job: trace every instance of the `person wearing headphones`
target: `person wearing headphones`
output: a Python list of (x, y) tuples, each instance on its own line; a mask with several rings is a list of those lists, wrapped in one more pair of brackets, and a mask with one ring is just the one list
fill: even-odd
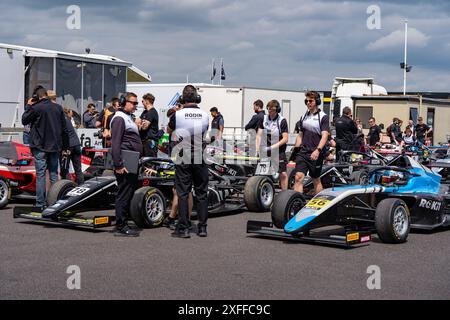
[[(286, 146), (287, 147), (289, 131), (286, 119), (280, 115), (281, 109), (279, 102), (276, 100), (270, 100), (267, 105), (268, 114), (265, 115), (263, 119), (259, 124), (256, 140), (256, 150), (260, 150), (260, 154), (271, 157), (273, 167), (277, 168), (280, 175), (279, 180), (280, 188), (283, 190), (287, 190), (288, 186), (287, 167)], [(262, 145), (264, 149), (260, 149)]]
[(131, 201), (134, 193), (138, 185), (138, 175), (134, 173), (129, 172), (125, 166), (122, 157), (122, 150), (126, 150), (138, 152), (142, 155), (143, 147), (138, 127), (132, 117), (132, 113), (138, 104), (136, 94), (129, 92), (123, 95), (120, 99), (120, 107), (116, 112), (110, 123), (111, 129), (111, 136), (112, 146), (111, 150), (115, 176), (117, 180), (118, 189), (116, 197), (115, 209), (116, 217), (116, 230), (114, 234), (116, 236), (135, 237), (139, 236), (139, 232), (130, 228), (127, 223), (127, 219), (129, 214)]
[(324, 159), (325, 151), (324, 149), (328, 141), (329, 131), (329, 117), (322, 111), (319, 108), (321, 101), (319, 93), (314, 91), (309, 91), (305, 93), (306, 98), (305, 101), (308, 111), (300, 120), (300, 132), (297, 136), (295, 146), (291, 158), (295, 158), (296, 166), (295, 185), (294, 190), (303, 194), (303, 183), (305, 176), (309, 173), (314, 185), (314, 190), (316, 194), (323, 190), (320, 178)]
[(200, 109), (198, 105), (201, 101), (201, 97), (198, 95), (195, 86), (188, 85), (183, 88), (182, 98), (179, 102), (184, 106), (180, 110), (175, 112), (169, 120), (169, 133), (175, 135), (177, 144), (174, 147), (171, 156), (176, 156), (175, 161), (175, 185), (178, 197), (178, 221), (175, 231), (170, 235), (180, 238), (190, 238), (189, 224), (188, 220), (189, 202), (188, 198), (193, 184), (197, 202), (197, 212), (198, 216), (197, 235), (201, 237), (207, 237), (208, 202), (207, 195), (209, 179), (208, 172), (208, 168), (203, 158), (203, 153), (206, 146), (206, 134), (208, 130), (209, 124), (208, 114)]

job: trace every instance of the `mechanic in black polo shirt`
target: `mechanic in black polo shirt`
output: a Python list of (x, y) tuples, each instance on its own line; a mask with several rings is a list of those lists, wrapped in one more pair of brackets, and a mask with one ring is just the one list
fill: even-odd
[(381, 129), (376, 123), (376, 119), (373, 117), (371, 117), (368, 122), (369, 126), (370, 126), (368, 136), (368, 142), (369, 146), (373, 147), (378, 145), (380, 144), (381, 136)]
[(352, 118), (352, 110), (348, 107), (343, 108), (343, 113), (342, 117), (338, 118), (335, 123), (336, 135), (336, 157), (338, 161), (340, 155), (340, 151), (358, 150), (356, 136), (358, 132), (358, 128), (356, 124)]
[(414, 131), (416, 136), (416, 140), (422, 144), (425, 144), (425, 139), (427, 136), (432, 130), (428, 125), (423, 122), (423, 118), (422, 117), (418, 117), (418, 123), (415, 127), (415, 129)]
[(187, 85), (183, 90), (182, 98), (180, 102), (184, 107), (175, 113), (170, 119), (168, 126), (169, 132), (176, 136), (177, 145), (174, 146), (171, 156), (176, 156), (175, 163), (175, 185), (178, 196), (178, 204), (179, 208), (178, 217), (178, 222), (175, 230), (172, 234), (173, 237), (184, 238), (190, 238), (189, 226), (188, 219), (189, 203), (188, 199), (193, 185), (197, 202), (197, 212), (198, 218), (197, 235), (201, 237), (207, 237), (208, 202), (207, 195), (209, 178), (207, 165), (204, 161), (203, 157), (203, 153), (206, 146), (206, 135), (209, 124), (208, 114), (200, 109), (197, 104), (201, 103), (201, 97), (198, 95), (195, 87), (191, 85)]
[(263, 121), (265, 114), (264, 108), (263, 101), (259, 100), (256, 100), (253, 104), (253, 108), (255, 113), (251, 119), (245, 127), (245, 130), (248, 131), (252, 129), (257, 133), (260, 123)]
[[(266, 155), (271, 157), (272, 165), (273, 167), (278, 169), (279, 177), (279, 182), (281, 190), (287, 190), (288, 186), (287, 167), (287, 162), (286, 149), (288, 141), (288, 125), (286, 119), (280, 115), (281, 109), (279, 102), (276, 100), (271, 100), (267, 105), (268, 114), (265, 115), (262, 122), (260, 122), (256, 140), (256, 150), (260, 150), (262, 156)], [(261, 147), (265, 148), (261, 151)]]
[(402, 133), (400, 125), (400, 122), (401, 120), (397, 118), (393, 118), (393, 123), (387, 128), (387, 132), (391, 140), (391, 143), (394, 144), (398, 145), (402, 145), (402, 141), (403, 141), (402, 137)]
[(302, 117), (300, 125), (300, 132), (297, 137), (292, 157), (296, 157), (296, 162), (295, 191), (303, 193), (303, 181), (308, 172), (313, 181), (314, 189), (316, 194), (323, 190), (323, 187), (320, 179), (325, 153), (324, 149), (328, 141), (329, 131), (329, 117), (323, 112), (319, 108), (321, 101), (319, 93), (314, 91), (309, 91), (304, 95), (306, 96), (305, 103), (308, 109), (307, 113)]
[(141, 139), (143, 143), (144, 156), (149, 157), (157, 157), (158, 147), (158, 142), (159, 138), (157, 135), (159, 128), (159, 116), (157, 111), (154, 107), (155, 98), (152, 94), (148, 93), (143, 96), (142, 104), (143, 103), (145, 109), (142, 113), (140, 117), (142, 121), (142, 125), (140, 131)]
[(217, 107), (212, 107), (210, 110), (211, 115), (213, 118), (211, 124), (211, 131), (210, 135), (211, 139), (211, 143), (217, 142), (220, 146), (220, 141), (222, 140), (224, 128), (224, 119), (222, 115), (218, 110)]
[(137, 96), (133, 93), (125, 93), (120, 100), (120, 107), (111, 120), (111, 132), (112, 148), (111, 150), (115, 175), (117, 180), (118, 188), (115, 205), (116, 219), (116, 229), (115, 236), (122, 236), (135, 237), (140, 236), (138, 232), (130, 228), (127, 223), (127, 218), (129, 214), (131, 201), (138, 184), (138, 175), (134, 173), (129, 173), (122, 160), (122, 150), (127, 150), (142, 153), (143, 148), (139, 133), (138, 127), (132, 117), (132, 113), (137, 105)]

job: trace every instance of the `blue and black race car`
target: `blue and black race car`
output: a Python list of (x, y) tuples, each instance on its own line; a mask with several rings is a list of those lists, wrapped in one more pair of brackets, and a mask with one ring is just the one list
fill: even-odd
[[(410, 229), (432, 230), (441, 227), (450, 226), (450, 195), (448, 185), (441, 184), (441, 177), (409, 156), (402, 156), (389, 166), (374, 168), (369, 172), (369, 183), (365, 185), (351, 185), (326, 189), (307, 201), (302, 194), (290, 190), (280, 193), (275, 200), (272, 210), (272, 223), (264, 222), (248, 221), (247, 232), (265, 236), (281, 237), (300, 241), (313, 242), (349, 246), (370, 241), (372, 233), (376, 232), (381, 241), (387, 243), (401, 243), (407, 240)], [(338, 226), (342, 232), (338, 233), (327, 230), (332, 226)]]

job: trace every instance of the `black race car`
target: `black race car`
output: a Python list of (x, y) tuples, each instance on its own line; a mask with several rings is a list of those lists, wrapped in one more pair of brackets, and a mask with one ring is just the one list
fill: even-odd
[[(61, 180), (57, 182), (50, 188), (47, 198), (48, 207), (40, 213), (33, 207), (15, 207), (14, 212), (14, 217), (51, 222), (56, 222), (71, 225), (97, 228), (111, 225), (115, 217), (100, 215), (89, 219), (79, 214), (88, 211), (95, 211), (113, 209), (117, 190), (117, 183), (112, 171), (103, 170), (102, 176), (96, 176), (86, 181), (83, 185), (78, 186), (71, 180)], [(172, 204), (175, 181), (175, 165), (170, 159), (152, 158), (141, 158), (139, 169), (139, 188), (134, 194), (131, 205), (130, 218), (140, 227), (156, 227), (161, 225)], [(241, 165), (229, 165), (210, 162), (209, 167), (210, 181), (208, 189), (208, 210), (210, 214), (225, 213), (243, 209), (245, 205), (241, 187), (236, 187), (235, 181), (241, 181), (247, 178), (245, 168)], [(195, 200), (194, 202), (194, 216), (195, 214)], [(237, 176), (241, 173), (245, 176)]]

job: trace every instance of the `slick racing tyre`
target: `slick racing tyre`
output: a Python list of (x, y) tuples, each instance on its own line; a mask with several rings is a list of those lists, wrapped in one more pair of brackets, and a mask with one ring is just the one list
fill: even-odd
[(71, 190), (77, 187), (76, 183), (70, 180), (66, 180), (64, 179), (58, 181), (51, 186), (48, 192), (47, 197), (47, 205), (50, 206), (54, 204)]
[(245, 185), (244, 190), (244, 200), (248, 210), (254, 212), (265, 212), (269, 211), (273, 203), (275, 193), (275, 189), (272, 181), (269, 177), (263, 176), (253, 176), (248, 179)]
[(271, 212), (272, 222), (274, 226), (278, 228), (283, 229), (287, 222), (295, 216), (305, 205), (306, 201), (303, 195), (293, 190), (287, 190), (281, 192), (276, 196)]
[(0, 209), (4, 208), (8, 203), (9, 201), (9, 196), (10, 190), (8, 182), (4, 179), (0, 177)]
[(360, 171), (355, 171), (349, 176), (352, 185), (367, 185), (369, 182), (369, 173), (365, 170), (358, 170)]
[(165, 217), (165, 207), (166, 201), (164, 196), (161, 191), (155, 188), (151, 187), (142, 187), (136, 191), (132, 199), (130, 209), (130, 213), (131, 219), (135, 222), (138, 227), (144, 228), (157, 227), (161, 225)]
[(410, 229), (410, 215), (408, 207), (403, 200), (395, 198), (389, 198), (381, 201), (376, 208), (375, 219), (375, 224), (376, 230), (381, 241), (385, 243), (401, 243), (406, 242)]

